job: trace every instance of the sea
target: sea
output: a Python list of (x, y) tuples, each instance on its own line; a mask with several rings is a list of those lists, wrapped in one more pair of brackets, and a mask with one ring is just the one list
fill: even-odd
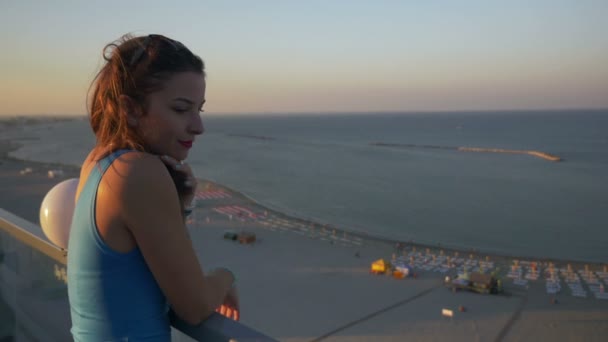
[[(213, 181), (240, 192), (267, 207), (298, 217), (384, 238), (514, 256), (608, 263), (608, 110), (570, 110), (566, 111), (531, 111), (408, 113), (330, 113), (214, 115), (202, 116), (207, 132), (197, 140), (188, 159), (197, 177)], [(27, 125), (7, 131), (6, 136), (22, 146), (11, 155), (19, 159), (80, 165), (95, 141), (86, 119)], [(524, 154), (458, 151), (457, 147), (539, 151), (560, 157), (563, 161), (555, 162)]]

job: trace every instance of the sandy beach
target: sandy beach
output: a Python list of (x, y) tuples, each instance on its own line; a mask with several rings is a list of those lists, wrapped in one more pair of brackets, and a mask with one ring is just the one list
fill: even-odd
[[(605, 265), (570, 262), (566, 260), (533, 260), (507, 256), (486, 255), (401, 242), (383, 240), (288, 216), (261, 206), (235, 191), (202, 179), (198, 191), (197, 208), (188, 222), (191, 238), (204, 269), (222, 266), (232, 269), (237, 276), (241, 300), (242, 323), (282, 341), (472, 341), (605, 341), (608, 337), (608, 300), (596, 297), (597, 285), (608, 285), (607, 279), (599, 277)], [(19, 147), (9, 141), (0, 141), (0, 207), (37, 224), (40, 204), (47, 191), (60, 181), (78, 176), (78, 168), (17, 160), (9, 156), (9, 152)], [(452, 292), (444, 286), (444, 276), (454, 276), (465, 265), (472, 271), (488, 265), (487, 272), (496, 271), (502, 276), (506, 294), (501, 295), (486, 295), (466, 292)], [(554, 295), (547, 293), (545, 280), (542, 275), (522, 286), (517, 285), (507, 276), (515, 264), (527, 275), (531, 262), (538, 262), (539, 270), (546, 270), (552, 261), (560, 279), (561, 291)], [(381, 258), (388, 260), (403, 258), (406, 262), (415, 261), (415, 277), (397, 279), (384, 275), (370, 275), (370, 263)], [(576, 273), (586, 297), (576, 297), (565, 281), (568, 266)], [(256, 235), (256, 243), (243, 244), (223, 238), (226, 232), (250, 232)], [(62, 170), (61, 176), (49, 178), (48, 170)], [(453, 310), (452, 318), (442, 316), (442, 309)], [(448, 256), (454, 265), (442, 268)], [(598, 282), (586, 278), (591, 273)], [(461, 305), (466, 309), (463, 313), (458, 310)]]

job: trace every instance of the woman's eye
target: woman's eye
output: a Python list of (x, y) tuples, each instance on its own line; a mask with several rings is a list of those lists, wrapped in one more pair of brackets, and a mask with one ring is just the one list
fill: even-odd
[(188, 111), (188, 109), (186, 109), (174, 108), (174, 112), (175, 111), (178, 113), (184, 113)]

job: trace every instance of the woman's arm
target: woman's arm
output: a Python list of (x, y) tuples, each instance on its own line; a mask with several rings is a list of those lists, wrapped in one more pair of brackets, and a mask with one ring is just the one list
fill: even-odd
[(116, 183), (119, 194), (118, 198), (121, 203), (123, 220), (133, 235), (140, 250), (147, 264), (176, 314), (190, 324), (198, 324), (212, 313), (222, 304), (234, 281), (232, 274), (225, 270), (220, 269), (207, 275), (204, 274), (194, 251), (183, 220), (179, 197), (172, 179), (162, 161), (156, 156), (143, 153), (129, 153), (121, 156), (120, 161), (115, 162), (117, 174), (123, 175), (122, 180)]

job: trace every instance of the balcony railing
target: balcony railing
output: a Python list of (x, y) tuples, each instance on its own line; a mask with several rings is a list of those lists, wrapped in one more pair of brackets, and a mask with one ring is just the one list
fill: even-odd
[[(25, 340), (66, 341), (72, 339), (69, 330), (71, 326), (69, 305), (67, 291), (67, 275), (66, 271), (67, 251), (59, 248), (47, 241), (40, 227), (0, 208), (0, 341), (9, 340)], [(216, 313), (199, 325), (193, 327), (171, 313), (172, 341), (276, 341), (273, 339), (244, 325)]]

